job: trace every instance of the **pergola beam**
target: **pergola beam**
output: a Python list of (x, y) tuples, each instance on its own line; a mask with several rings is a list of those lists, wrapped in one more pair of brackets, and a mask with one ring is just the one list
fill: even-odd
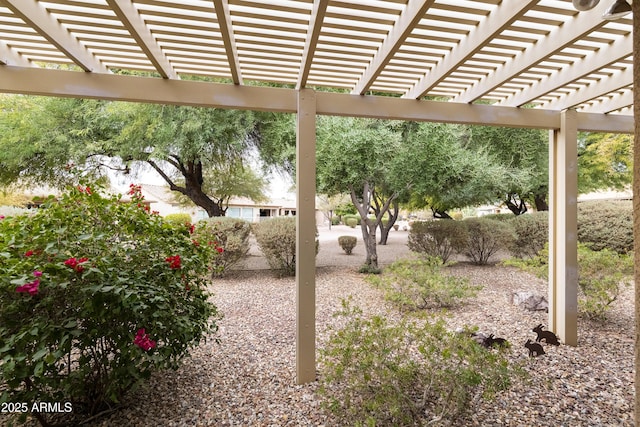
[(228, 0), (213, 0), (216, 15), (228, 62), (231, 74), (232, 80), (235, 85), (242, 85), (243, 79), (239, 59), (236, 46), (235, 37), (233, 32), (232, 23), (229, 10)]
[(396, 23), (383, 42), (381, 46), (352, 91), (352, 94), (362, 94), (366, 92), (410, 34), (415, 26), (418, 24), (427, 11), (435, 2), (435, 0), (409, 0), (404, 10), (399, 17)]
[(633, 106), (633, 93), (631, 89), (629, 90), (588, 106), (581, 108), (580, 113), (594, 113), (607, 114), (611, 112), (616, 111)]
[[(267, 87), (219, 84), (207, 82), (175, 80), (108, 74), (91, 73), (8, 66), (0, 66), (0, 92), (63, 97), (71, 97), (226, 108), (293, 113), (297, 112), (296, 91), (292, 89)], [(559, 112), (545, 109), (528, 109), (432, 101), (422, 101), (388, 97), (355, 95), (324, 92), (316, 92), (317, 114), (402, 120), (548, 129), (558, 129), (560, 125)], [(579, 130), (626, 133), (633, 133), (633, 118), (628, 116), (578, 115)]]
[(41, 4), (35, 0), (1, 0), (11, 11), (35, 29), (41, 36), (45, 38), (76, 64), (85, 71), (108, 73), (109, 71), (104, 65), (69, 33), (55, 18), (51, 16)]
[(545, 104), (545, 108), (560, 110), (574, 108), (583, 103), (599, 97), (605, 94), (624, 88), (633, 84), (633, 67), (631, 66), (622, 71), (616, 72), (611, 75), (596, 82), (591, 83), (587, 87), (581, 88), (569, 97), (563, 97), (553, 102)]
[(614, 44), (603, 47), (597, 51), (587, 55), (582, 59), (555, 72), (546, 79), (538, 81), (530, 86), (498, 103), (498, 105), (519, 107), (583, 77), (591, 73), (590, 70), (604, 68), (611, 64), (629, 57), (633, 54), (632, 39), (632, 34), (630, 33)]
[(305, 87), (310, 71), (318, 41), (321, 31), (329, 0), (315, 0), (313, 6), (308, 27), (306, 40), (301, 62), (300, 72), (296, 86), (296, 89), (300, 90)]
[(499, 34), (509, 25), (538, 3), (538, 0), (521, 0), (514, 2), (503, 2), (482, 22), (477, 26), (447, 55), (428, 73), (422, 77), (412, 90), (403, 97), (414, 99), (418, 99), (438, 84), (463, 63), (481, 49), (485, 43)]
[(159, 73), (163, 78), (174, 79), (176, 76), (172, 66), (160, 48), (148, 27), (130, 0), (106, 0), (108, 4), (126, 28)]
[(3, 41), (0, 40), (0, 65), (11, 65), (23, 67), (30, 67), (34, 65), (29, 61), (20, 55), (8, 45)]
[(595, 16), (601, 16), (609, 6), (606, 2), (602, 2), (594, 9), (594, 13), (578, 13), (572, 19), (551, 32), (546, 38), (544, 43), (537, 43), (520, 54), (487, 76), (481, 79), (468, 89), (452, 100), (469, 103), (478, 99), (510, 79), (513, 75), (517, 75), (542, 61), (552, 53), (559, 51), (595, 29), (604, 26), (607, 21), (593, 18)]

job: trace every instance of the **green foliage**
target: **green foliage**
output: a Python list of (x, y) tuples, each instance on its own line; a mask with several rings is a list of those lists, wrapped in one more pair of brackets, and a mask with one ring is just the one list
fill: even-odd
[(502, 176), (498, 192), (494, 194), (494, 198), (506, 201), (511, 200), (525, 200), (534, 205), (536, 198), (546, 198), (548, 191), (548, 132), (538, 129), (514, 128), (487, 126), (471, 126), (469, 130), (469, 138), (467, 144), (467, 148), (472, 151), (484, 151), (496, 163), (506, 168), (508, 172)]
[(338, 205), (335, 210), (335, 214), (341, 217), (347, 215), (355, 215), (357, 212), (357, 210), (353, 204), (353, 203), (349, 202), (345, 202)]
[[(605, 320), (612, 303), (618, 298), (622, 286), (629, 285), (633, 274), (633, 260), (631, 254), (619, 254), (606, 248), (599, 251), (593, 250), (585, 244), (578, 243), (578, 258), (579, 278), (578, 283), (580, 290), (578, 304), (580, 313), (589, 318), (600, 321)], [(548, 245), (534, 257), (529, 259), (508, 260), (505, 264), (517, 267), (534, 274), (544, 279), (548, 279)]]
[(488, 263), (490, 258), (501, 250), (505, 250), (511, 247), (516, 238), (514, 230), (510, 223), (490, 219), (486, 219), (482, 218), (469, 218), (462, 221), (466, 226), (468, 233), (468, 240), (463, 251), (467, 257), (471, 259), (474, 264), (480, 265), (484, 265)]
[(486, 219), (490, 219), (505, 222), (510, 221), (514, 218), (514, 214), (491, 213), (493, 214), (487, 214), (482, 216), (482, 218)]
[(465, 300), (476, 296), (481, 287), (470, 285), (468, 279), (457, 277), (441, 273), (442, 261), (439, 257), (427, 257), (422, 259), (410, 260), (399, 260), (386, 267), (380, 276), (370, 276), (366, 279), (372, 284), (384, 290), (386, 299), (394, 303), (403, 311), (411, 311), (432, 308), (449, 308), (462, 304)]
[(434, 257), (439, 257), (444, 264), (456, 250), (464, 246), (468, 238), (467, 230), (463, 223), (453, 220), (434, 220), (432, 221), (416, 221), (412, 223), (408, 238), (408, 245), (409, 249), (415, 252), (422, 253)]
[(104, 166), (126, 172), (149, 166), (158, 172), (172, 189), (182, 194), (188, 194), (193, 203), (205, 209), (210, 216), (222, 216), (222, 205), (232, 196), (246, 196), (254, 199), (263, 197), (265, 181), (246, 168), (248, 149), (259, 140), (267, 146), (269, 136), (256, 137), (254, 112), (224, 109), (75, 99), (3, 96), (0, 100), (0, 184), (19, 181), (51, 184), (57, 186), (74, 181), (69, 162), (76, 164), (83, 173), (94, 177), (106, 175)]
[[(133, 203), (120, 203), (118, 197), (104, 198), (88, 187), (74, 188), (57, 201), (50, 199), (46, 207), (29, 216), (15, 216), (0, 221), (0, 402), (73, 402), (73, 415), (80, 417), (96, 414), (119, 403), (124, 395), (157, 369), (177, 368), (182, 357), (206, 335), (216, 330), (217, 309), (208, 300), (207, 283), (203, 274), (212, 248), (193, 244), (188, 228), (167, 225), (159, 215), (149, 214), (136, 187), (132, 187)], [(39, 414), (43, 421), (48, 415)]]
[(227, 269), (237, 264), (245, 258), (250, 248), (249, 238), (251, 231), (251, 225), (248, 221), (237, 218), (225, 217), (216, 217), (203, 220), (197, 223), (193, 238), (201, 244), (209, 244), (214, 243), (217, 248), (216, 253), (212, 260), (212, 264), (214, 276), (222, 276)]
[(579, 284), (581, 295), (578, 303), (580, 312), (587, 317), (601, 321), (606, 320), (606, 316), (612, 304), (619, 296), (622, 286), (631, 284), (631, 277), (633, 273), (633, 261), (632, 256), (625, 254), (619, 254), (606, 248), (599, 251), (595, 251), (584, 245), (579, 245), (578, 250), (579, 274)]
[(540, 278), (547, 280), (548, 278), (548, 271), (549, 247), (547, 242), (544, 247), (534, 256), (530, 258), (510, 258), (502, 261), (503, 265), (515, 267), (532, 274)]
[(510, 221), (516, 233), (516, 238), (511, 247), (511, 252), (513, 256), (524, 258), (533, 258), (544, 248), (548, 241), (549, 237), (549, 217), (548, 212), (542, 212), (512, 216)]
[(464, 425), (464, 416), (472, 412), (474, 405), (482, 398), (490, 399), (496, 392), (509, 388), (512, 376), (519, 370), (510, 366), (503, 350), (487, 351), (464, 334), (448, 331), (443, 320), (409, 321), (404, 319), (392, 324), (383, 316), (364, 317), (360, 310), (343, 301), (343, 310), (338, 314), (344, 317), (343, 327), (330, 331), (329, 339), (320, 351), (320, 393), (323, 398), (323, 406), (336, 416), (341, 424), (359, 426), (410, 426), (434, 424), (441, 425)]
[(364, 264), (359, 268), (358, 272), (362, 274), (368, 274), (377, 275), (382, 273), (382, 270), (379, 268), (370, 264)]
[(352, 252), (355, 247), (357, 243), (357, 238), (353, 236), (339, 236), (338, 238), (338, 242), (340, 246), (345, 252), (348, 255), (352, 254)]
[(192, 216), (187, 213), (173, 213), (171, 214), (167, 214), (163, 219), (168, 223), (177, 226), (190, 225), (192, 220)]
[(582, 202), (578, 204), (578, 240), (582, 243), (588, 244), (594, 250), (609, 249), (619, 253), (627, 253), (633, 251), (633, 236), (632, 201), (594, 201), (592, 202)]
[(597, 190), (614, 188), (622, 189), (632, 183), (632, 151), (633, 141), (631, 135), (621, 134), (604, 134), (592, 133), (584, 134), (580, 133), (578, 140), (578, 177), (579, 193), (585, 193)]
[[(271, 269), (277, 272), (282, 276), (295, 276), (296, 268), (296, 218), (292, 217), (276, 217), (254, 224), (253, 230), (258, 246), (265, 257)], [(319, 249), (319, 243), (316, 238), (316, 255)], [(316, 227), (316, 236), (318, 236), (318, 232)]]
[(469, 149), (469, 127), (455, 125), (431, 123), (420, 123), (407, 130), (406, 135), (392, 165), (395, 182), (402, 183), (411, 182), (412, 204), (418, 208), (426, 206), (445, 212), (452, 209), (492, 202), (505, 190), (505, 183), (521, 177), (521, 173), (496, 160), (495, 155), (491, 154), (487, 148), (481, 147)]
[(358, 224), (359, 220), (358, 219), (355, 215), (346, 215), (344, 216), (343, 217), (343, 223), (351, 228), (355, 228)]

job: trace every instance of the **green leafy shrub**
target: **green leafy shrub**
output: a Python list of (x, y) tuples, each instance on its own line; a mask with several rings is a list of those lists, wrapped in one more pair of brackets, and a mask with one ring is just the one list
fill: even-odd
[(250, 248), (249, 238), (251, 231), (251, 224), (247, 221), (239, 218), (223, 217), (215, 217), (199, 221), (195, 228), (194, 239), (201, 244), (215, 243), (218, 249), (212, 261), (213, 270), (214, 276), (222, 276), (226, 270), (242, 261), (246, 256)]
[(342, 218), (343, 223), (351, 228), (355, 228), (358, 225), (359, 221), (358, 217), (354, 215), (344, 215)]
[(339, 225), (341, 221), (340, 217), (336, 215), (333, 215), (331, 218), (331, 225)]
[(408, 238), (408, 246), (410, 250), (431, 256), (440, 258), (445, 263), (456, 250), (464, 246), (468, 238), (467, 230), (463, 223), (453, 220), (435, 220), (433, 221), (417, 221), (413, 222)]
[(347, 255), (350, 255), (357, 244), (357, 238), (353, 236), (339, 236), (338, 238), (338, 242), (340, 246), (344, 251)]
[[(578, 243), (578, 265), (579, 273), (578, 284), (579, 288), (578, 303), (579, 312), (586, 317), (596, 320), (605, 320), (612, 303), (618, 298), (622, 286), (629, 285), (633, 274), (633, 260), (630, 254), (619, 254), (613, 251), (606, 249), (595, 251), (584, 244)], [(507, 260), (505, 264), (517, 267), (534, 274), (544, 279), (548, 279), (548, 259), (549, 255), (548, 244), (534, 257), (530, 259)]]
[[(177, 368), (181, 358), (207, 334), (216, 331), (217, 310), (207, 299), (205, 273), (210, 247), (194, 245), (187, 228), (167, 225), (160, 216), (149, 213), (140, 196), (139, 187), (131, 188), (133, 203), (120, 203), (118, 197), (104, 198), (87, 187), (78, 187), (56, 201), (51, 200), (33, 215), (8, 218), (0, 221), (0, 402), (71, 402), (74, 417), (91, 416), (116, 405), (125, 394), (158, 369)], [(48, 413), (33, 413), (43, 424), (47, 423)]]
[(465, 219), (462, 223), (466, 226), (468, 234), (468, 240), (462, 251), (474, 264), (481, 265), (485, 265), (489, 262), (490, 258), (500, 251), (511, 247), (516, 238), (513, 228), (509, 222), (499, 221), (482, 217), (480, 218), (471, 218)]
[(515, 215), (514, 215), (510, 213), (490, 213), (492, 214), (488, 214), (481, 216), (481, 218), (494, 220), (506, 222), (511, 221)]
[[(266, 259), (271, 269), (278, 272), (282, 276), (295, 276), (296, 266), (296, 217), (277, 217), (254, 224), (253, 231), (258, 245)], [(316, 255), (319, 249), (319, 243), (316, 238)], [(319, 235), (316, 227), (316, 237)]]
[(631, 201), (594, 201), (592, 202), (582, 202), (578, 204), (578, 238), (579, 242), (587, 244), (595, 251), (607, 248), (618, 253), (627, 253), (633, 251), (633, 225)]
[(345, 425), (371, 426), (465, 425), (464, 416), (470, 413), (481, 398), (489, 399), (497, 392), (509, 388), (512, 377), (522, 371), (508, 363), (504, 350), (488, 351), (472, 340), (469, 335), (447, 331), (443, 320), (411, 321), (404, 319), (395, 324), (380, 316), (365, 318), (360, 310), (343, 301), (343, 310), (338, 314), (344, 317), (343, 327), (330, 330), (328, 341), (320, 350), (320, 394), (323, 400), (323, 406)]
[(436, 257), (428, 257), (423, 259), (413, 260), (399, 260), (386, 267), (380, 276), (368, 276), (367, 280), (372, 284), (384, 290), (386, 299), (394, 303), (403, 311), (410, 311), (431, 308), (439, 308), (452, 307), (460, 304), (468, 298), (476, 296), (481, 287), (470, 285), (468, 279), (449, 275), (441, 273), (442, 261)]
[(368, 264), (364, 264), (359, 268), (358, 272), (362, 274), (368, 274), (377, 275), (382, 273), (382, 269), (371, 266), (373, 265)]
[(516, 238), (511, 247), (511, 251), (512, 255), (521, 258), (533, 258), (543, 249), (549, 238), (549, 219), (548, 212), (537, 212), (533, 213), (515, 216), (510, 221), (515, 231)]
[(599, 251), (595, 251), (586, 246), (581, 244), (578, 248), (579, 278), (578, 282), (581, 294), (578, 302), (579, 310), (584, 316), (600, 321), (605, 320), (612, 303), (618, 299), (622, 286), (631, 284), (631, 277), (633, 273), (633, 261), (631, 256), (627, 254), (619, 254), (606, 248)]
[(191, 224), (192, 220), (191, 215), (190, 215), (186, 213), (175, 213), (171, 214), (167, 214), (164, 218), (165, 221), (169, 223), (174, 225), (178, 225)]

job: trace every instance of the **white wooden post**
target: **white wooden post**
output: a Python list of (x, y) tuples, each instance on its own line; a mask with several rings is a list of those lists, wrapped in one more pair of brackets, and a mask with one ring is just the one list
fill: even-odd
[(297, 226), (296, 267), (297, 300), (296, 331), (296, 379), (298, 384), (302, 384), (315, 381), (316, 377), (315, 338), (315, 276), (316, 271), (315, 232), (316, 228), (315, 219), (316, 171), (316, 101), (315, 92), (310, 89), (298, 90), (297, 109), (296, 175), (297, 207), (296, 220)]
[(577, 115), (575, 110), (562, 111), (560, 129), (550, 131), (549, 152), (549, 322), (548, 328), (557, 334), (564, 344), (577, 346), (577, 302), (578, 274), (577, 249)]

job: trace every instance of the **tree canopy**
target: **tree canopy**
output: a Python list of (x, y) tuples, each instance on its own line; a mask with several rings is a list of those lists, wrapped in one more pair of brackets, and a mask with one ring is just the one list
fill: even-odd
[(210, 217), (224, 214), (219, 201), (234, 195), (258, 197), (249, 193), (237, 194), (242, 186), (224, 179), (223, 175), (250, 178), (244, 171), (243, 155), (254, 142), (252, 137), (255, 127), (255, 118), (252, 112), (221, 109), (57, 98), (41, 98), (18, 96), (2, 96), (0, 100), (0, 184), (17, 181), (63, 185), (71, 179), (67, 165), (74, 162), (86, 174), (100, 175), (106, 166), (127, 173), (138, 164), (148, 164), (163, 178), (172, 190), (182, 194), (207, 211)]

